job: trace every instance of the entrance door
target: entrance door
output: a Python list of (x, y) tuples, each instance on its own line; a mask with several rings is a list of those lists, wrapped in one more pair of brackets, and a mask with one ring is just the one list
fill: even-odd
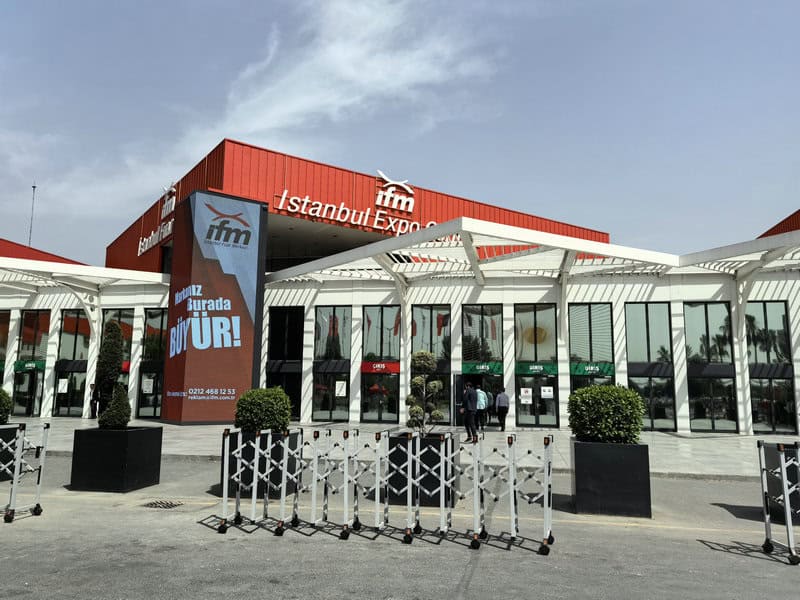
[(137, 418), (159, 418), (161, 415), (162, 397), (162, 383), (163, 375), (161, 371), (144, 371), (140, 371), (139, 390), (139, 401), (137, 405)]
[(40, 416), (41, 412), (41, 406), (43, 395), (44, 373), (34, 369), (16, 372), (14, 378), (13, 399), (14, 403), (13, 408), (13, 414), (19, 416)]
[[(503, 387), (503, 376), (498, 374), (464, 374), (456, 376), (456, 388), (454, 391), (458, 404), (457, 408), (459, 408), (462, 400), (464, 385), (468, 382), (472, 384), (473, 388), (479, 387), (490, 396), (488, 409), (493, 407), (494, 399)], [(463, 416), (457, 412), (456, 425), (463, 425)], [(487, 412), (487, 420), (491, 413)]]
[(56, 372), (56, 383), (55, 398), (53, 406), (53, 416), (65, 416), (82, 417), (86, 380), (86, 374), (83, 372), (62, 372)]
[(462, 405), (463, 397), (464, 379), (461, 374), (454, 374), (453, 378), (454, 380), (452, 397), (453, 397), (452, 423), (453, 424), (460, 427), (464, 425), (463, 415), (460, 411)]
[(534, 376), (516, 376), (516, 418), (518, 426), (537, 426), (554, 427), (558, 426), (558, 381), (556, 376), (538, 375)]

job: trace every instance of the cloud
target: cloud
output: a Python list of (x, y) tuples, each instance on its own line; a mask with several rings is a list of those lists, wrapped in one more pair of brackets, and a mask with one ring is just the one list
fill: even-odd
[[(493, 76), (496, 61), (478, 30), (448, 11), (446, 15), (429, 14), (426, 3), (410, 1), (371, 0), (302, 2), (291, 5), (302, 28), (293, 30), (274, 22), (269, 29), (263, 54), (231, 76), (226, 104), (216, 116), (212, 115), (169, 137), (171, 141), (130, 138), (121, 147), (92, 150), (81, 146), (80, 140), (65, 140), (51, 134), (36, 135), (0, 125), (0, 174), (0, 185), (24, 185), (23, 180), (33, 173), (47, 173), (41, 201), (54, 224), (62, 217), (119, 223), (118, 233), (159, 196), (161, 188), (185, 173), (225, 136), (301, 154), (332, 142), (318, 139), (319, 124), (342, 125), (400, 107), (428, 130), (444, 120), (468, 116), (468, 103), (459, 98), (459, 111), (443, 110), (448, 98), (462, 96), (467, 86)], [(65, 243), (62, 251), (82, 260), (99, 262), (99, 241), (73, 240)], [(63, 240), (59, 232), (45, 232), (34, 239)], [(93, 256), (83, 254), (86, 243), (94, 243)], [(199, 107), (186, 107), (187, 114), (200, 114)], [(0, 211), (8, 213), (9, 203), (0, 201)], [(103, 245), (113, 238), (107, 234), (102, 241)]]

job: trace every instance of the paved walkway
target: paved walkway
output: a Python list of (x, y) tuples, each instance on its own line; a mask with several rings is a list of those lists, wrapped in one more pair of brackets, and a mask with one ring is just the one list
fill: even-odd
[[(651, 473), (665, 476), (755, 478), (759, 476), (756, 443), (757, 439), (766, 439), (771, 442), (800, 442), (799, 436), (747, 436), (732, 434), (685, 434), (654, 432), (643, 432), (640, 440), (649, 447)], [(223, 425), (172, 425), (155, 421), (133, 420), (130, 425), (163, 426), (163, 454), (167, 455), (211, 459), (220, 459)], [(48, 451), (58, 454), (71, 453), (74, 429), (96, 427), (96, 421), (85, 419), (63, 418), (40, 419), (36, 418), (13, 418), (13, 422), (26, 422), (36, 440), (38, 427), (43, 422), (51, 422)], [(542, 430), (516, 431), (518, 442), (523, 448), (541, 449), (544, 435), (554, 435), (554, 469), (564, 471), (571, 469), (569, 445), (570, 431)], [(486, 430), (486, 438), (489, 443), (503, 446), (506, 434), (492, 428)], [(303, 428), (307, 436), (314, 429), (348, 429), (344, 422)], [(366, 424), (359, 427), (362, 435), (385, 429), (384, 425)], [(464, 437), (462, 428), (444, 427), (435, 431), (452, 431)]]

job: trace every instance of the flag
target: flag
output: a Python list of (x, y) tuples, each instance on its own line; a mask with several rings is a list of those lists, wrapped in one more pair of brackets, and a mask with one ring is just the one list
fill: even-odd
[(398, 336), (400, 328), (401, 318), (400, 310), (398, 308), (396, 315), (393, 331), (394, 336)]
[(366, 318), (367, 324), (367, 331), (369, 334), (370, 328), (371, 330), (372, 321), (369, 315), (367, 314)]
[(417, 325), (416, 320), (412, 320), (412, 334), (411, 332), (412, 337), (415, 337), (417, 334)]
[(437, 313), (437, 337), (441, 337), (443, 328), (449, 323), (449, 313)]
[(333, 314), (329, 322), (329, 330), (328, 335), (329, 337), (338, 336), (338, 318)]
[(496, 322), (493, 318), (490, 322), (491, 339), (494, 341), (497, 340), (497, 329)]

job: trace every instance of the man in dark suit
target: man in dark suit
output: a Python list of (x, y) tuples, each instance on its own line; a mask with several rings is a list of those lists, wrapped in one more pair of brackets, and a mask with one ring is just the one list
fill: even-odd
[(461, 411), (464, 416), (464, 422), (468, 438), (463, 441), (466, 443), (477, 443), (478, 439), (477, 434), (476, 420), (477, 404), (477, 394), (471, 383), (467, 382), (465, 388), (462, 403)]

